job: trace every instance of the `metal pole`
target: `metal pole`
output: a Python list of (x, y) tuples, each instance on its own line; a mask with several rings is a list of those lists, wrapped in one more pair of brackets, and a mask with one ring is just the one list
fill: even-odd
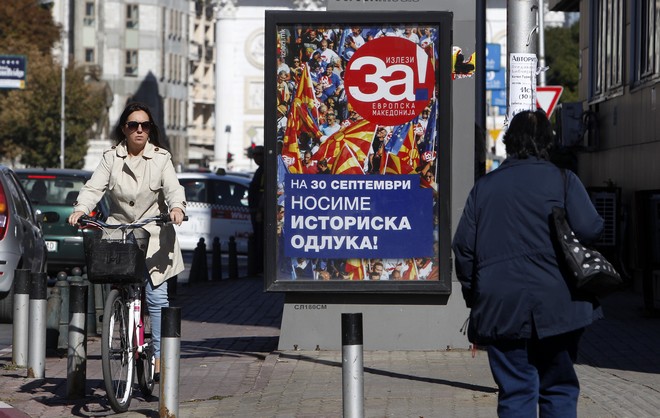
[(19, 367), (23, 367), (27, 366), (28, 354), (29, 307), (30, 291), (30, 271), (26, 269), (16, 269), (14, 275), (13, 320), (12, 359), (13, 363)]
[(180, 356), (181, 322), (181, 308), (177, 307), (166, 307), (162, 308), (161, 343), (161, 374), (160, 385), (159, 408), (160, 417), (164, 418), (177, 417), (179, 406), (179, 392), (178, 394), (180, 372), (179, 361)]
[(69, 14), (68, 1), (63, 1), (62, 4), (63, 9), (62, 20), (62, 25), (63, 29), (62, 36), (61, 81), (61, 118), (60, 141), (60, 168), (65, 168), (65, 121), (66, 123), (65, 108), (66, 82), (66, 69), (68, 62), (68, 40)]
[(538, 14), (539, 42), (538, 48), (539, 54), (539, 65), (540, 71), (539, 75), (538, 80), (540, 86), (545, 86), (546, 84), (545, 56), (544, 37), (544, 18), (545, 0), (539, 0)]
[[(512, 54), (531, 54), (536, 58), (538, 43), (535, 37), (538, 29), (537, 22), (539, 0), (508, 0), (507, 5), (507, 57), (508, 71), (507, 94), (507, 112), (509, 116), (521, 110), (532, 110), (536, 108), (536, 71), (538, 66), (536, 61), (531, 69), (524, 65), (514, 66), (512, 62)], [(530, 60), (526, 57), (519, 60), (528, 64)]]
[(362, 313), (344, 313), (342, 316), (342, 372), (343, 394), (343, 418), (355, 418), (364, 417), (364, 405), (363, 352), (363, 338)]
[(31, 285), (29, 307), (30, 323), (28, 335), (29, 340), (28, 355), (28, 363), (27, 378), (45, 378), (45, 372), (46, 343), (47, 279), (47, 273), (43, 272), (39, 272), (30, 274)]
[(77, 282), (70, 285), (68, 340), (67, 375), (67, 398), (72, 399), (85, 397), (86, 382), (87, 326), (88, 286), (87, 284)]

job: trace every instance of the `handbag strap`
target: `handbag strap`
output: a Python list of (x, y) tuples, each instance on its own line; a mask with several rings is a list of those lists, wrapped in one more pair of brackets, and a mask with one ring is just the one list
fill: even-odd
[(564, 168), (560, 168), (560, 171), (562, 176), (562, 180), (564, 192), (564, 208), (566, 211), (567, 192), (567, 176)]

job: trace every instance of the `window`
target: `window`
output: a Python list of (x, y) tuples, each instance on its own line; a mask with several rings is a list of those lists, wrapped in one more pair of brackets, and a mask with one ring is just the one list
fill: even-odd
[(94, 2), (88, 1), (89, 2), (85, 2), (84, 15), (83, 22), (84, 26), (94, 26), (95, 20), (95, 6)]
[(138, 29), (139, 20), (138, 5), (132, 4), (128, 4), (126, 7), (126, 29)]
[(660, 30), (657, 26), (660, 22), (660, 4), (654, 0), (637, 0), (635, 10), (635, 20), (634, 24), (638, 27), (636, 39), (634, 39), (635, 56), (634, 63), (634, 82), (642, 82), (660, 75)]
[(138, 50), (126, 50), (125, 71), (125, 76), (137, 76), (138, 68)]
[(590, 94), (591, 98), (605, 97), (618, 91), (623, 86), (623, 60), (625, 55), (623, 50), (624, 22), (624, 0), (591, 0), (591, 7), (594, 12), (591, 16), (592, 22), (591, 43), (592, 47), (591, 54), (590, 81), (591, 85)]
[(84, 55), (85, 63), (90, 64), (91, 64), (95, 63), (94, 50), (93, 48), (86, 48), (84, 52)]

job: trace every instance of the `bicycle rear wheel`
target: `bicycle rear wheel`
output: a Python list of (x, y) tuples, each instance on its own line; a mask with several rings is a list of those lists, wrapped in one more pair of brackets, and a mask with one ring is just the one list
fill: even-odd
[(117, 289), (113, 289), (108, 295), (104, 308), (102, 335), (102, 366), (104, 382), (109, 403), (113, 410), (118, 413), (127, 411), (131, 401), (131, 391), (133, 380), (134, 348), (129, 345), (129, 313), (125, 301)]
[(143, 395), (147, 397), (152, 395), (154, 387), (154, 378), (155, 360), (151, 332), (151, 317), (143, 312), (142, 317), (145, 346), (136, 365), (139, 385)]

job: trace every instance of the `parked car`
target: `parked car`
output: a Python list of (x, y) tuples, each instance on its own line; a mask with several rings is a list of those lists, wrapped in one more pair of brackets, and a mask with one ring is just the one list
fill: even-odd
[[(72, 268), (85, 266), (85, 261), (82, 232), (77, 228), (69, 225), (66, 220), (72, 212), (74, 203), (81, 188), (92, 175), (91, 171), (68, 169), (17, 169), (16, 173), (25, 189), (34, 208), (43, 213), (49, 213), (48, 220), (42, 224), (48, 254), (47, 261), (47, 270), (50, 276), (55, 277), (58, 272), (63, 271), (70, 273)], [(108, 214), (108, 205), (103, 199), (92, 215), (105, 220)]]
[(13, 317), (13, 287), (14, 273), (16, 269), (28, 269), (32, 272), (40, 272), (45, 271), (47, 252), (39, 217), (33, 208), (26, 193), (14, 171), (7, 167), (0, 165), (0, 322), (11, 322)]
[(248, 202), (248, 190), (250, 181), (248, 177), (225, 174), (205, 173), (179, 173), (178, 178), (185, 191), (187, 206), (186, 211), (189, 219), (176, 229), (181, 248), (185, 251), (195, 250), (200, 238), (204, 238), (207, 251), (211, 251), (214, 237), (218, 237), (222, 247), (222, 251), (227, 251), (230, 236), (234, 236), (237, 244), (237, 251), (241, 253), (247, 253), (248, 239), (252, 231)]

